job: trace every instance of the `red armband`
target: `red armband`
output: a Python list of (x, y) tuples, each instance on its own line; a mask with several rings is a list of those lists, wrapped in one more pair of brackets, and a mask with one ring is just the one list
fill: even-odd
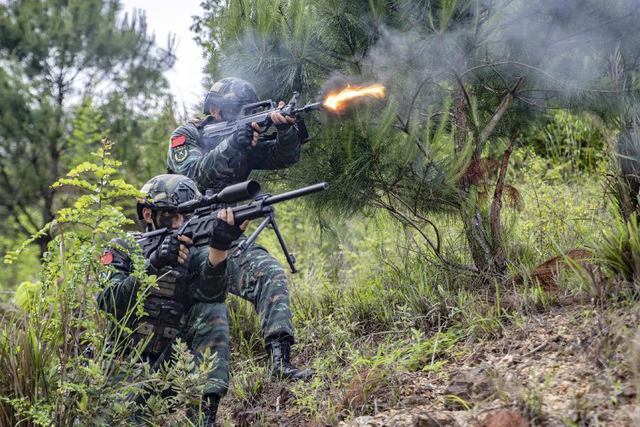
[(103, 266), (104, 265), (108, 265), (112, 263), (113, 261), (113, 254), (110, 252), (106, 252), (100, 256), (100, 260)]

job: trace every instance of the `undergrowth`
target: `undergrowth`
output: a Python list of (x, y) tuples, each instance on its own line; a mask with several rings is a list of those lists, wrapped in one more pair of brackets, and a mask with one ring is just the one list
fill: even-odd
[[(20, 248), (6, 256), (5, 262), (14, 262), (27, 245), (43, 233), (50, 232), (54, 237), (44, 257), (37, 281), (23, 283), (16, 291), (14, 308), (0, 319), (0, 425), (41, 426), (110, 425), (130, 425), (134, 419), (150, 425), (185, 425), (187, 409), (200, 407), (204, 389), (209, 385), (208, 375), (215, 367), (216, 361), (213, 355), (207, 353), (197, 367), (185, 344), (178, 342), (172, 363), (154, 371), (140, 358), (141, 344), (133, 348), (126, 344), (128, 331), (125, 325), (128, 317), (142, 314), (142, 297), (121, 322), (99, 311), (95, 297), (108, 279), (108, 268), (100, 264), (100, 257), (109, 239), (115, 235), (131, 240), (121, 229), (130, 222), (113, 202), (117, 199), (139, 196), (138, 190), (114, 176), (121, 163), (111, 158), (112, 143), (104, 140), (101, 148), (92, 154), (94, 161), (81, 163), (53, 186), (66, 186), (81, 194), (72, 206), (60, 210), (55, 220), (35, 235)], [(140, 286), (140, 296), (156, 283), (155, 278), (146, 276), (143, 257), (138, 253), (132, 253), (134, 272)]]
[[(499, 339), (511, 325), (521, 325), (572, 295), (594, 304), (594, 313), (631, 307), (637, 303), (635, 223), (616, 216), (603, 194), (604, 174), (600, 164), (569, 177), (549, 172), (548, 159), (520, 151), (515, 153), (511, 180), (516, 183), (524, 205), (522, 211), (503, 210), (503, 237), (508, 256), (509, 279), (481, 287), (468, 272), (441, 265), (418, 234), (400, 225), (383, 212), (369, 218), (319, 218), (306, 215), (301, 207), (286, 203), (278, 209), (279, 224), (292, 251), (297, 256), (300, 273), (289, 276), (294, 321), (296, 328), (295, 363), (316, 369), (314, 380), (287, 386), (293, 407), (283, 408), (278, 396), (275, 411), (291, 413), (331, 425), (362, 415), (370, 415), (400, 405), (403, 375), (419, 373), (433, 379), (443, 375), (449, 365), (468, 356), (475, 343)], [(191, 365), (188, 352), (179, 352), (174, 368), (155, 374), (143, 363), (129, 363), (112, 345), (122, 337), (114, 336), (94, 303), (86, 304), (103, 284), (98, 259), (108, 235), (121, 234), (126, 221), (119, 209), (110, 207), (114, 197), (135, 195), (136, 191), (110, 176), (117, 164), (107, 159), (108, 145), (101, 154), (103, 165), (83, 166), (74, 173), (91, 173), (101, 184), (89, 183), (72, 176), (61, 182), (90, 192), (52, 226), (57, 231), (39, 279), (20, 286), (15, 299), (23, 309), (11, 312), (0, 329), (0, 360), (13, 374), (0, 379), (0, 416), (7, 423), (71, 425), (76, 420), (89, 420), (93, 423), (125, 424), (135, 415), (157, 425), (183, 422), (187, 405), (196, 402), (206, 373), (216, 361), (211, 358), (201, 369)], [(221, 403), (246, 423), (268, 423), (265, 411), (259, 411), (274, 388), (268, 378), (265, 354), (254, 306), (230, 294), (229, 298), (232, 356), (230, 393)], [(432, 218), (438, 225), (447, 257), (461, 264), (471, 262), (460, 255), (469, 253), (460, 223), (446, 215)], [(539, 263), (557, 255), (568, 266), (554, 272), (555, 290), (529, 274)], [(544, 385), (521, 396), (530, 420), (542, 419)], [(564, 255), (580, 247), (595, 253), (587, 263), (572, 260)], [(263, 233), (260, 242), (284, 262), (274, 235)], [(602, 332), (602, 353), (612, 347), (612, 338)], [(111, 381), (116, 369), (126, 379), (118, 384)], [(155, 282), (139, 270), (138, 275), (150, 287)], [(176, 391), (169, 399), (161, 391), (167, 387)], [(133, 398), (147, 393), (147, 405)], [(186, 377), (195, 379), (191, 385), (179, 382)], [(94, 355), (83, 353), (91, 345)]]
[[(524, 207), (522, 211), (503, 210), (504, 238), (508, 254), (510, 277), (524, 277), (516, 286), (509, 282), (488, 287), (475, 287), (472, 278), (464, 272), (443, 267), (416, 234), (392, 221), (385, 213), (374, 217), (332, 221), (302, 215), (299, 207), (284, 206), (279, 212), (281, 226), (299, 260), (303, 272), (289, 276), (297, 342), (294, 349), (298, 363), (316, 369), (317, 375), (313, 382), (296, 384), (290, 389), (294, 396), (295, 412), (328, 424), (361, 415), (372, 414), (399, 403), (395, 383), (402, 372), (421, 372), (437, 376), (449, 362), (465, 355), (465, 347), (475, 342), (499, 338), (508, 326), (525, 322), (530, 318), (553, 307), (563, 295), (574, 294), (590, 298), (604, 282), (586, 283), (588, 274), (578, 265), (558, 271), (555, 278), (560, 290), (552, 292), (526, 274), (544, 260), (580, 248), (598, 247), (604, 225), (611, 221), (603, 195), (604, 169), (601, 163), (589, 163), (589, 173), (578, 170), (569, 177), (549, 172), (549, 160), (528, 152), (514, 152), (515, 167), (511, 173), (521, 195)], [(267, 390), (266, 380), (259, 378), (265, 362), (252, 307), (231, 296), (232, 317), (244, 321), (232, 333), (232, 380), (235, 390), (228, 405), (239, 403), (246, 410), (260, 403), (255, 390)], [(448, 256), (468, 253), (460, 224), (450, 217), (433, 218), (439, 226)], [(281, 256), (275, 239), (265, 234), (261, 241), (277, 258)], [(526, 398), (532, 417), (538, 417), (539, 405), (536, 391)], [(290, 219), (296, 217), (295, 230), (291, 230)], [(307, 238), (300, 238), (300, 229), (307, 230)], [(527, 168), (519, 167), (526, 158)]]

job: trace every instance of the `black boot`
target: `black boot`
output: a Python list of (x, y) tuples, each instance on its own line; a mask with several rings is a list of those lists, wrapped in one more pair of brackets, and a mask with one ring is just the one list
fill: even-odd
[(300, 369), (291, 364), (291, 338), (286, 337), (274, 341), (267, 345), (267, 350), (269, 357), (269, 375), (270, 379), (302, 380), (306, 380), (312, 377), (315, 373), (315, 371), (311, 369)]
[(210, 395), (204, 402), (203, 400), (202, 411), (204, 417), (202, 426), (206, 427), (217, 427), (216, 418), (219, 402), (219, 397), (214, 395)]

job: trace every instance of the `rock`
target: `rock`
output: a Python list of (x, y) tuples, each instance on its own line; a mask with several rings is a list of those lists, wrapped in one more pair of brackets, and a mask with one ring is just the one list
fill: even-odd
[(530, 425), (523, 418), (519, 413), (511, 411), (499, 410), (488, 414), (481, 422), (477, 427), (527, 427)]
[(427, 405), (430, 401), (425, 397), (421, 395), (412, 395), (403, 399), (402, 402), (405, 407), (413, 407), (423, 405)]
[(498, 376), (495, 381), (496, 386), (498, 391), (503, 394), (516, 401), (522, 398), (525, 393), (525, 388), (520, 379), (512, 372), (508, 372), (503, 376)]
[(451, 426), (455, 425), (455, 420), (450, 416), (444, 413), (436, 413), (430, 414), (423, 412), (418, 414), (414, 415), (413, 426), (416, 427), (430, 427)]
[[(477, 367), (475, 368), (467, 368), (460, 371), (451, 378), (449, 385), (443, 394), (454, 395), (467, 402), (475, 402), (483, 400), (495, 392), (495, 388), (492, 380), (487, 373), (485, 369)], [(462, 406), (461, 402), (451, 401), (447, 406), (456, 407)]]

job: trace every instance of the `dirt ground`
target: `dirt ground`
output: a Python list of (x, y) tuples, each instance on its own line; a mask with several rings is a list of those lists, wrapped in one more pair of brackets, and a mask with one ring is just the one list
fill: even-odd
[[(627, 332), (635, 330), (639, 316), (626, 310), (610, 310), (601, 316), (593, 305), (572, 301), (566, 301), (549, 310), (508, 326), (500, 339), (477, 343), (458, 343), (452, 354), (459, 354), (438, 371), (400, 373), (395, 380), (401, 397), (399, 405), (390, 409), (385, 403), (385, 394), (390, 390), (367, 386), (368, 378), (350, 386), (348, 391), (329, 390), (342, 398), (342, 402), (366, 399), (378, 409), (375, 414), (338, 422), (340, 427), (381, 426), (456, 426), (499, 427), (583, 425), (640, 426), (640, 405), (637, 398), (638, 381), (633, 372), (633, 341)], [(263, 392), (258, 402), (249, 410), (223, 404), (222, 416), (234, 425), (329, 426), (323, 420), (314, 420), (297, 413), (292, 406), (292, 394), (287, 383), (271, 384)], [(366, 396), (357, 392), (359, 386), (367, 391)]]

